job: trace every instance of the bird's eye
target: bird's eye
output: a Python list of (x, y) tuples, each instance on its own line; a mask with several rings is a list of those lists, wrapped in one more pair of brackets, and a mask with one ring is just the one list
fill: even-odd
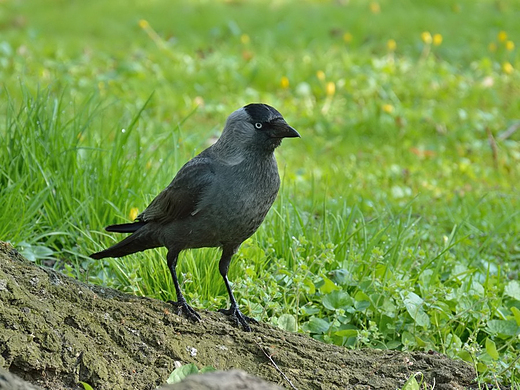
[(256, 122), (258, 123), (254, 123), (256, 124), (254, 125), (256, 129), (261, 129), (263, 125), (261, 124), (263, 123)]

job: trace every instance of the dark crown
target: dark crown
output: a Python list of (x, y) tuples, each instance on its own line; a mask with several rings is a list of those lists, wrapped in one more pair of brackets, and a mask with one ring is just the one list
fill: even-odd
[(282, 115), (274, 108), (268, 105), (259, 103), (253, 103), (245, 106), (244, 108), (249, 116), (250, 116), (253, 122), (268, 122), (274, 119), (282, 118)]

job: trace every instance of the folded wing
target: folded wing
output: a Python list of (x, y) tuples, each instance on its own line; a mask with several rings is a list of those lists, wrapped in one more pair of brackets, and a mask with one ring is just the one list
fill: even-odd
[(199, 204), (204, 195), (213, 184), (215, 180), (215, 173), (212, 162), (209, 158), (196, 157), (183, 166), (172, 181), (150, 204), (142, 213), (138, 215), (137, 221), (144, 222), (156, 222), (161, 224), (165, 224), (177, 220), (181, 220), (196, 213)]

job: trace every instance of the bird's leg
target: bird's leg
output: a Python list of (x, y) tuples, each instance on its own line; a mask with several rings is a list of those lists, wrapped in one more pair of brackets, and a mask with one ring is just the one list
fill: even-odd
[(170, 250), (167, 255), (167, 261), (168, 265), (174, 284), (176, 292), (177, 301), (167, 301), (171, 304), (178, 309), (178, 315), (184, 314), (190, 319), (194, 321), (201, 321), (201, 317), (192, 307), (188, 305), (181, 291), (176, 272), (176, 266), (178, 258), (179, 251), (174, 251)]
[(227, 289), (231, 304), (229, 309), (220, 309), (219, 312), (221, 312), (232, 317), (236, 322), (238, 327), (241, 324), (245, 331), (251, 332), (249, 322), (258, 323), (255, 319), (246, 316), (242, 314), (235, 299), (227, 277), (227, 274), (232, 256), (236, 251), (239, 247), (228, 247), (224, 246), (222, 256), (219, 263), (219, 270), (224, 280), (226, 288)]

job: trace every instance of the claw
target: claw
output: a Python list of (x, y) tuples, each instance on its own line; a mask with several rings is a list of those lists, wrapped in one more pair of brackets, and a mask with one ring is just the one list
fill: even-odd
[(199, 314), (190, 306), (189, 306), (185, 300), (180, 300), (182, 301), (168, 301), (170, 304), (177, 308), (177, 313), (180, 317), (180, 315), (184, 315), (190, 319), (191, 320), (196, 322), (200, 322), (201, 318)]
[(218, 311), (231, 317), (236, 323), (238, 327), (242, 324), (244, 331), (250, 332), (252, 331), (249, 323), (258, 324), (258, 322), (256, 319), (243, 315), (237, 306), (232, 305), (229, 309), (222, 309), (218, 310)]

